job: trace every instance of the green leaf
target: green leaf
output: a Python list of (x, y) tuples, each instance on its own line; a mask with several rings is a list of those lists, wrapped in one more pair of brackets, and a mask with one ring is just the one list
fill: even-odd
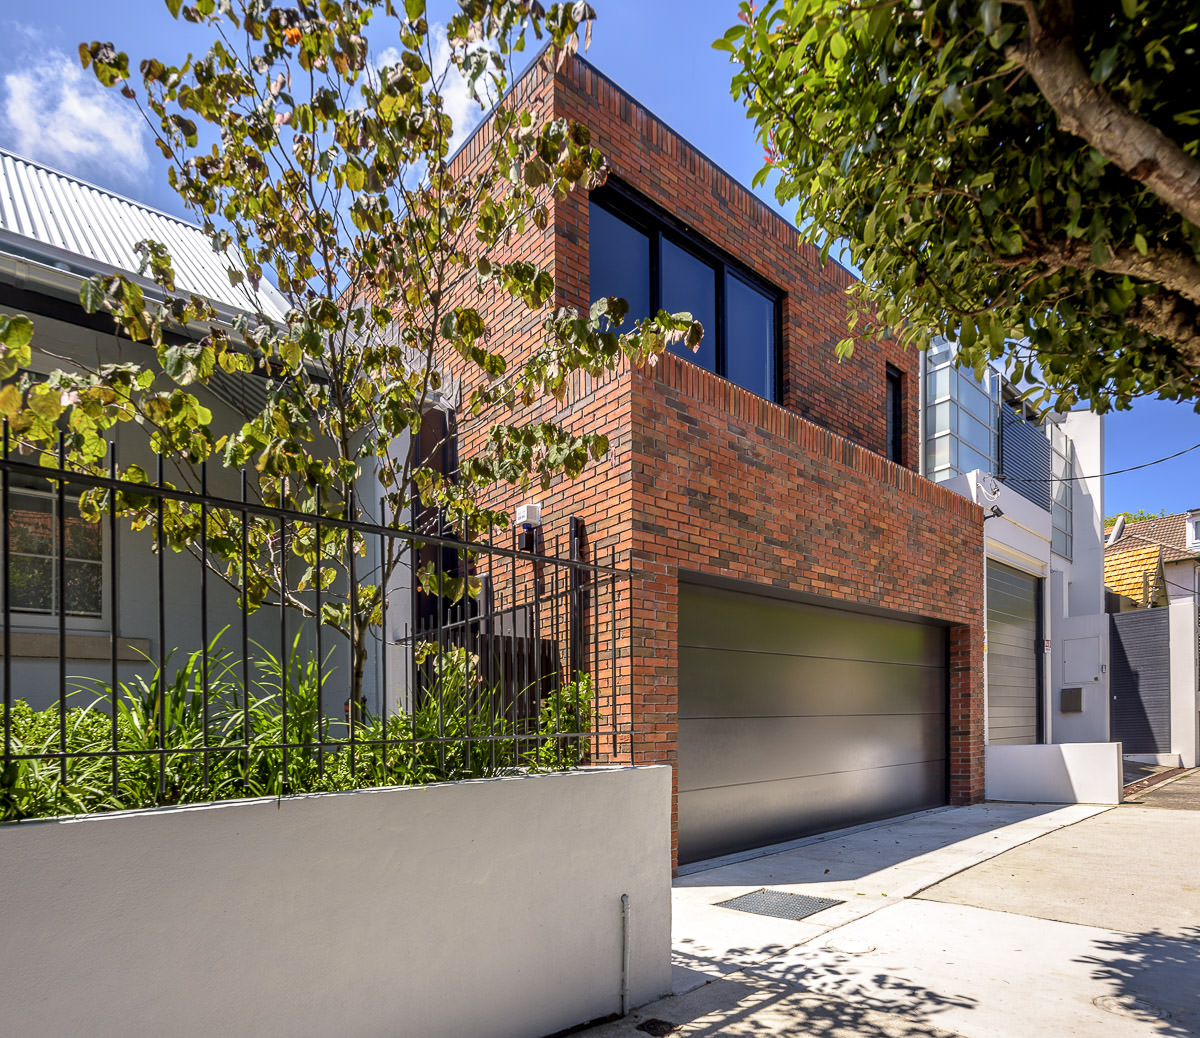
[(33, 322), (27, 317), (23, 315), (18, 315), (10, 318), (0, 314), (0, 343), (9, 349), (18, 350), (24, 350), (32, 340), (34, 328)]
[(1134, 245), (1138, 252), (1143, 256), (1148, 255), (1148, 245), (1144, 236), (1140, 232), (1134, 233)]
[(173, 18), (178, 18), (179, 13), (182, 5), (182, 0), (165, 0), (168, 9)]

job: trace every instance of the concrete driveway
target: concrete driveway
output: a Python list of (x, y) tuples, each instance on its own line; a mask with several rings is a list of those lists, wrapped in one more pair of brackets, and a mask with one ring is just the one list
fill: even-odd
[[(675, 995), (587, 1033), (595, 1038), (639, 1038), (643, 1036), (784, 1035), (862, 1038), (956, 1035), (973, 1038), (1200, 1036), (1200, 772), (1193, 772), (1120, 808), (993, 804), (935, 811), (802, 842), (745, 860), (717, 862), (682, 876), (674, 884)], [(743, 913), (716, 903), (763, 887), (837, 902), (800, 921)]]

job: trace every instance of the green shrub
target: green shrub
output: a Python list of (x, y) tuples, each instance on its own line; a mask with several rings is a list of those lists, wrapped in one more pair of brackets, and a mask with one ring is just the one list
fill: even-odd
[[(361, 711), (350, 726), (339, 722), (333, 737), (330, 718), (317, 707), (330, 669), (295, 641), (286, 662), (258, 645), (247, 702), (240, 680), (241, 660), (220, 645), (221, 631), (207, 649), (208, 697), (204, 697), (204, 654), (196, 650), (172, 671), (173, 653), (158, 670), (112, 688), (102, 681), (84, 680), (70, 694), (65, 715), (57, 705), (37, 712), (21, 699), (12, 704), (12, 754), (46, 756), (13, 761), (0, 771), (0, 821), (236, 798), (440, 782), (531, 770), (567, 769), (586, 762), (593, 714), (591, 681), (585, 674), (544, 699), (538, 718), (515, 722), (504, 715), (499, 694), (479, 681), (477, 658), (461, 647), (426, 653), (431, 686), (414, 709), (377, 716)], [(66, 731), (67, 767), (61, 763), (62, 725)], [(114, 702), (117, 754), (113, 754)]]

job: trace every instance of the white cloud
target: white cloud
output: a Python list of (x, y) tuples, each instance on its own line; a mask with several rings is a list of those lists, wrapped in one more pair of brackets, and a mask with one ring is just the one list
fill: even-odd
[[(432, 43), (432, 87), (441, 97), (444, 112), (452, 119), (453, 131), (449, 144), (449, 152), (453, 153), (478, 126), (497, 99), (491, 89), (491, 80), (485, 76), (478, 80), (482, 104), (473, 97), (461, 72), (451, 61), (451, 51), (444, 24), (433, 23), (429, 30)], [(394, 47), (387, 47), (376, 56), (375, 68), (381, 68), (397, 64), (400, 60), (400, 51)], [(471, 45), (473, 49), (495, 49), (495, 41), (481, 41)]]
[(90, 171), (103, 171), (105, 178), (118, 179), (133, 183), (141, 180), (150, 168), (144, 124), (139, 113), (115, 92), (102, 87), (90, 72), (85, 72), (77, 61), (54, 49), (22, 69), (4, 74), (0, 116), (13, 150), (25, 156), (64, 168), (66, 172), (82, 175)]

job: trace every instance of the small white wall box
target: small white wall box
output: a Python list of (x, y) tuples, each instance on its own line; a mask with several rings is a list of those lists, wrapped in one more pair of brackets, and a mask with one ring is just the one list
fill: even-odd
[(519, 506), (516, 511), (516, 523), (521, 526), (541, 526), (541, 505), (537, 503), (530, 503)]

